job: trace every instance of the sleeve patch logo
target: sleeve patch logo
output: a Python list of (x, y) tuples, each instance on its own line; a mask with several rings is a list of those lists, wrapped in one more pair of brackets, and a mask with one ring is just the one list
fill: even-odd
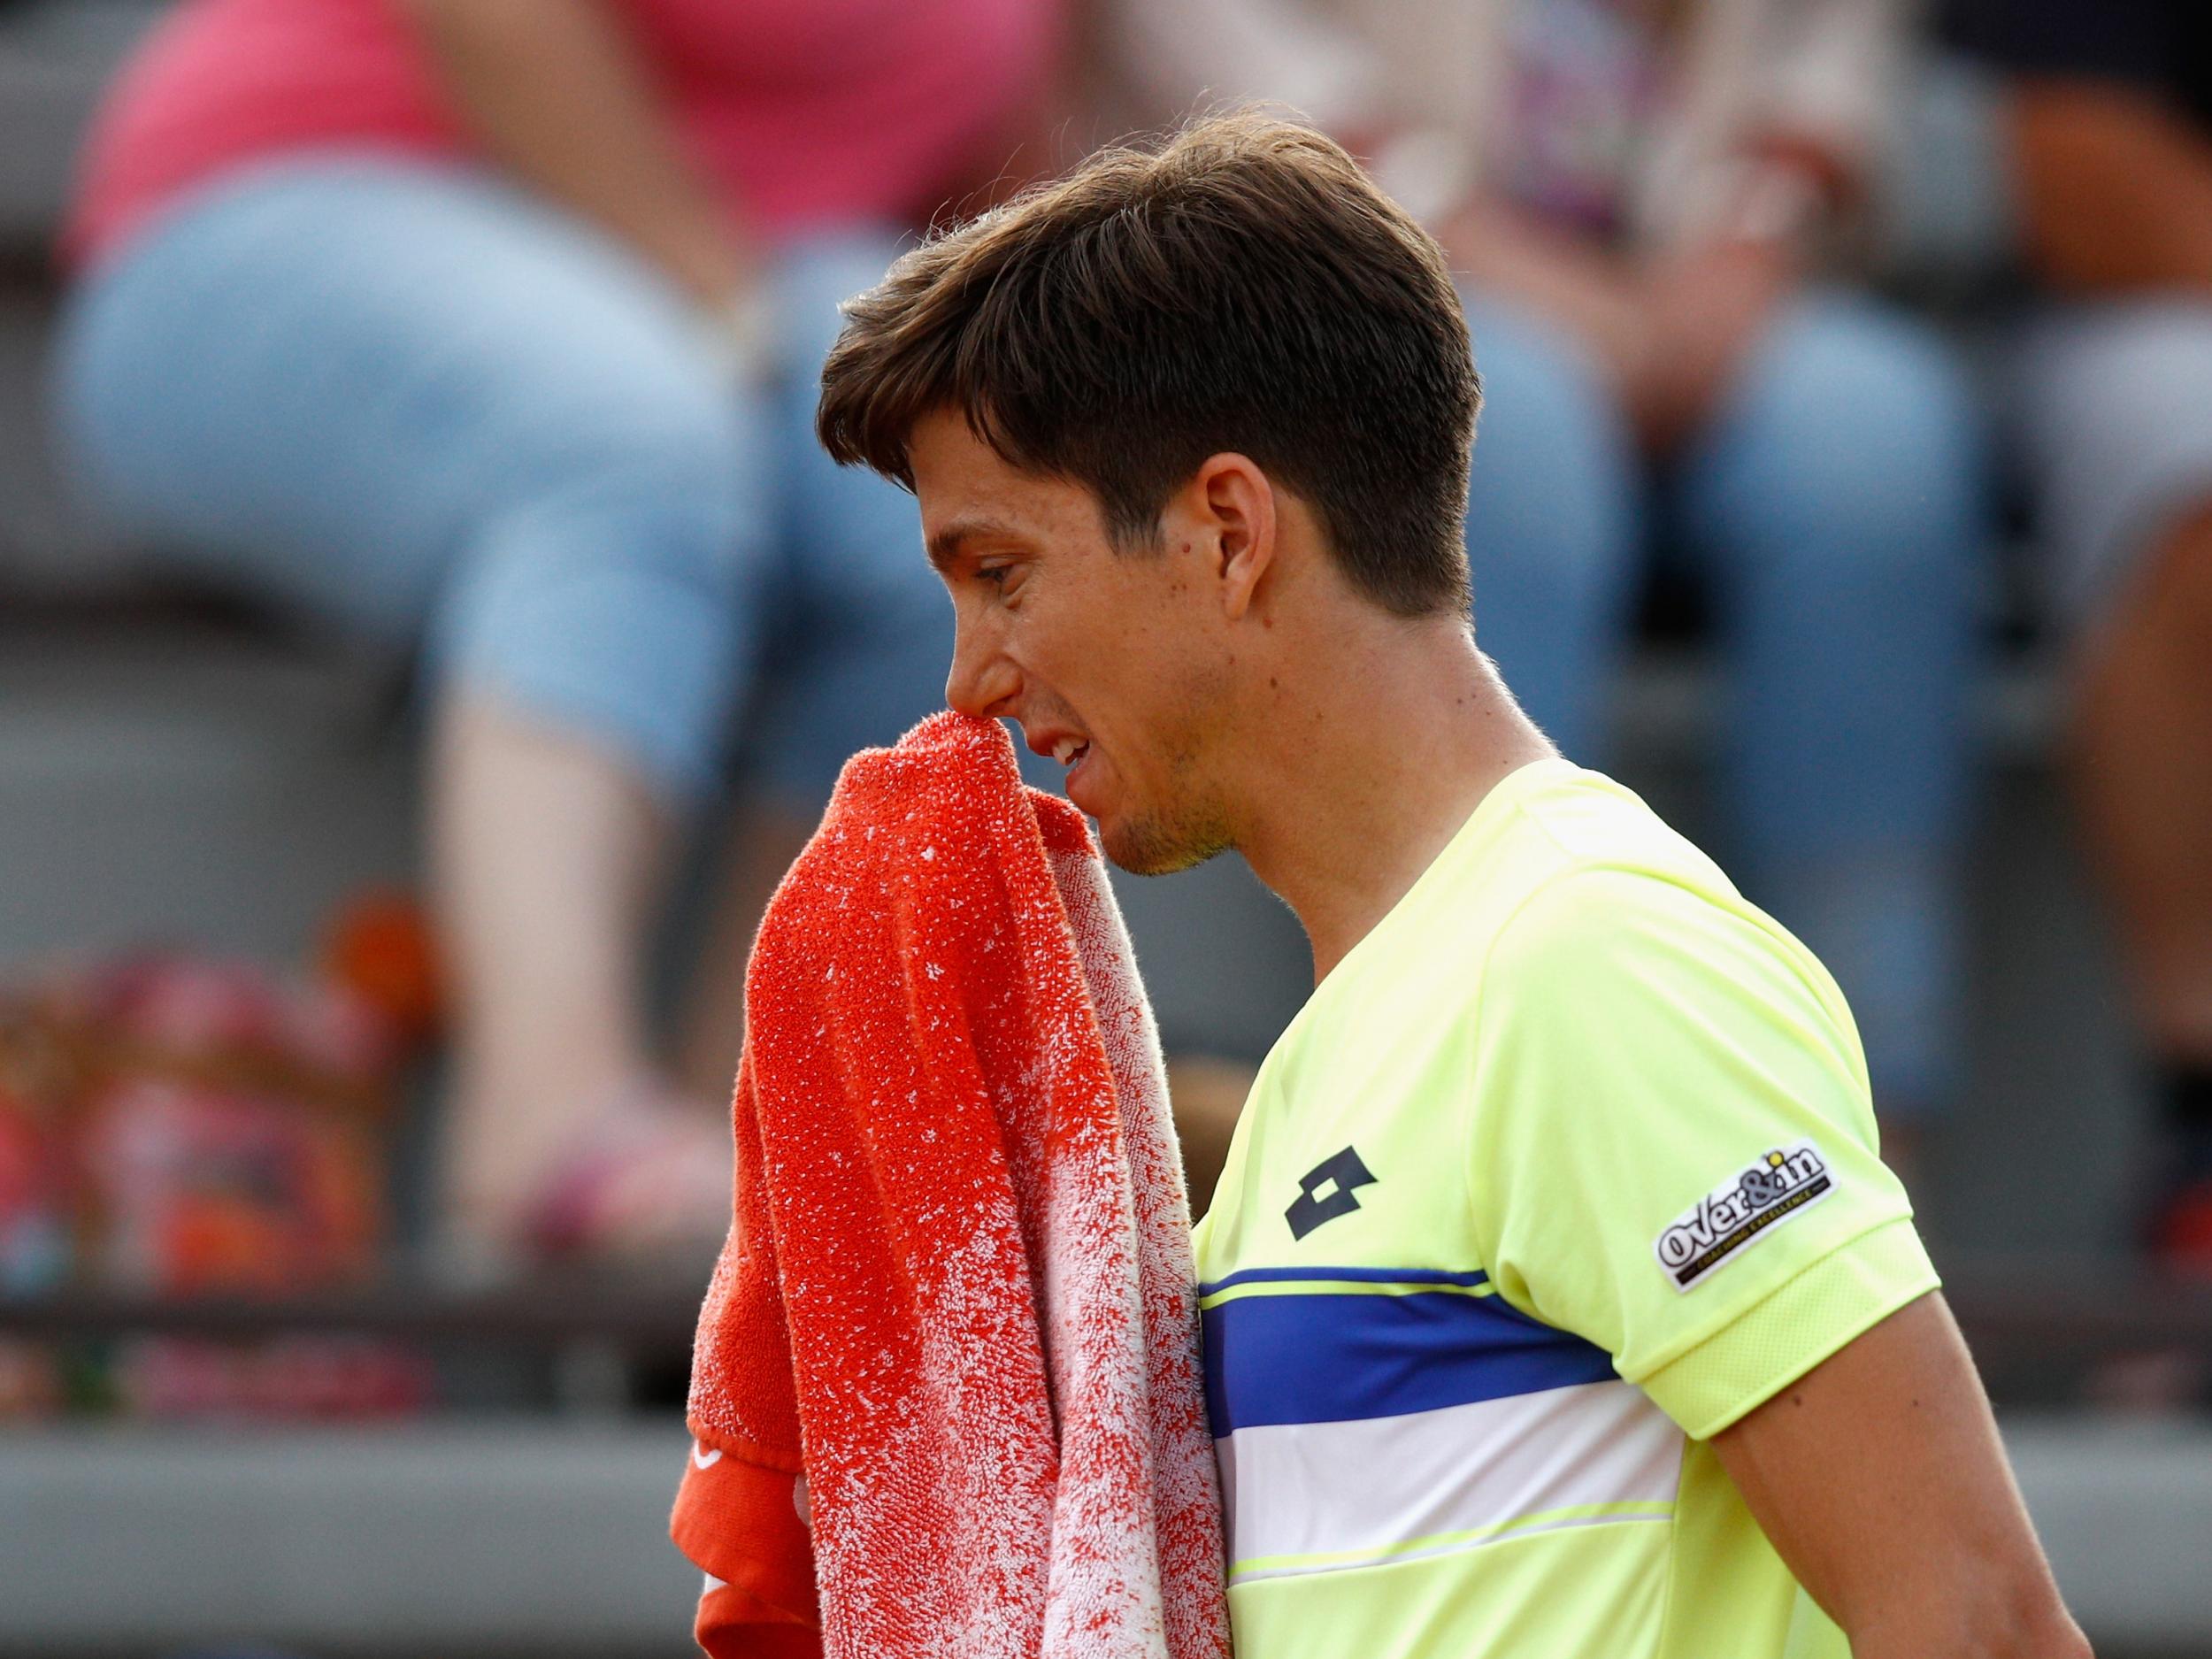
[(1655, 1256), (1678, 1293), (1686, 1292), (1733, 1254), (1763, 1238), (1769, 1231), (1824, 1199), (1834, 1189), (1834, 1179), (1815, 1144), (1802, 1141), (1793, 1146), (1775, 1148), (1712, 1190), (1663, 1230), (1654, 1243)]

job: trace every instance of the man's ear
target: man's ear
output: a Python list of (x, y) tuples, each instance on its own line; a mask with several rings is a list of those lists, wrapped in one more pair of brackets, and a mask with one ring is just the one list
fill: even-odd
[(1193, 504), (1202, 522), (1210, 531), (1217, 560), (1215, 570), (1225, 616), (1231, 620), (1240, 619), (1249, 609), (1276, 554), (1278, 526), (1276, 494), (1266, 474), (1248, 457), (1231, 452), (1211, 456), (1199, 467), (1192, 480)]

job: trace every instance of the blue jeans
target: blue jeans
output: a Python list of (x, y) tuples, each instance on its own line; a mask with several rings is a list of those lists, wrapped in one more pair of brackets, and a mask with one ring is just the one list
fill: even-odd
[(770, 272), (785, 326), (785, 372), (771, 384), (741, 391), (717, 374), (697, 317), (658, 275), (606, 238), (541, 201), (467, 169), (330, 151), (247, 170), (187, 198), (127, 246), (75, 295), (58, 347), (59, 428), (89, 495), (152, 555), (370, 639), (424, 649), (428, 668), (603, 741), (672, 800), (699, 796), (719, 780), (739, 710), (749, 710), (742, 748), (766, 783), (803, 807), (825, 796), (842, 760), (941, 704), (950, 610), (923, 556), (911, 499), (877, 477), (830, 465), (811, 434), (817, 367), (836, 333), (838, 301), (877, 281), (898, 249), (890, 231), (853, 230), (786, 250)]
[(1471, 480), (1469, 535), (1478, 634), (1528, 710), (1572, 760), (1606, 764), (1605, 717), (1647, 552), (1660, 543), (1694, 561), (1713, 595), (1727, 694), (1718, 756), (1722, 833), (1746, 892), (1821, 954), (1854, 1002), (1882, 1106), (1904, 1112), (1939, 1101), (1951, 1087), (1950, 1023), (1958, 954), (1952, 871), (1962, 831), (1969, 764), (1964, 708), (1971, 668), (1976, 567), (1986, 536), (1979, 436), (1964, 383), (1939, 340), (1920, 326), (1867, 300), (1822, 294), (1801, 301), (1775, 321), (1712, 419), (1662, 480), (1649, 480), (1611, 392), (1575, 343), (1532, 315), (1479, 296), (1468, 313), (1486, 393)]

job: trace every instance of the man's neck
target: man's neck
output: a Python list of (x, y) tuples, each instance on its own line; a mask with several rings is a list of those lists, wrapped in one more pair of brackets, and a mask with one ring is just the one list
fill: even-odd
[(1366, 625), (1313, 644), (1332, 664), (1326, 677), (1282, 675), (1245, 751), (1252, 764), (1238, 794), (1245, 807), (1240, 846), (1257, 875), (1294, 910), (1309, 934), (1317, 983), (1398, 903), (1497, 783), (1524, 764), (1555, 755), (1462, 627), (1448, 622), (1414, 626), (1379, 617)]

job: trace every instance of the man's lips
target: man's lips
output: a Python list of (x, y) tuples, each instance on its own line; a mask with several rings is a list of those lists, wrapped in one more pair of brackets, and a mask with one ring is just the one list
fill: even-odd
[(1048, 730), (1033, 734), (1025, 733), (1026, 744), (1036, 754), (1051, 757), (1064, 766), (1078, 764), (1089, 747), (1089, 741), (1073, 733), (1062, 730)]
[(1099, 803), (1081, 798), (1079, 792), (1090, 778), (1092, 771), (1090, 764), (1094, 752), (1089, 743), (1086, 741), (1075, 749), (1070, 758), (1064, 783), (1064, 788), (1070, 801), (1081, 809), (1095, 816), (1099, 810)]
[(1033, 752), (1056, 759), (1066, 769), (1064, 787), (1070, 800), (1081, 807), (1085, 803), (1078, 799), (1078, 787), (1087, 774), (1087, 764), (1094, 753), (1090, 739), (1069, 729), (1048, 727), (1032, 733), (1025, 729), (1025, 741)]

